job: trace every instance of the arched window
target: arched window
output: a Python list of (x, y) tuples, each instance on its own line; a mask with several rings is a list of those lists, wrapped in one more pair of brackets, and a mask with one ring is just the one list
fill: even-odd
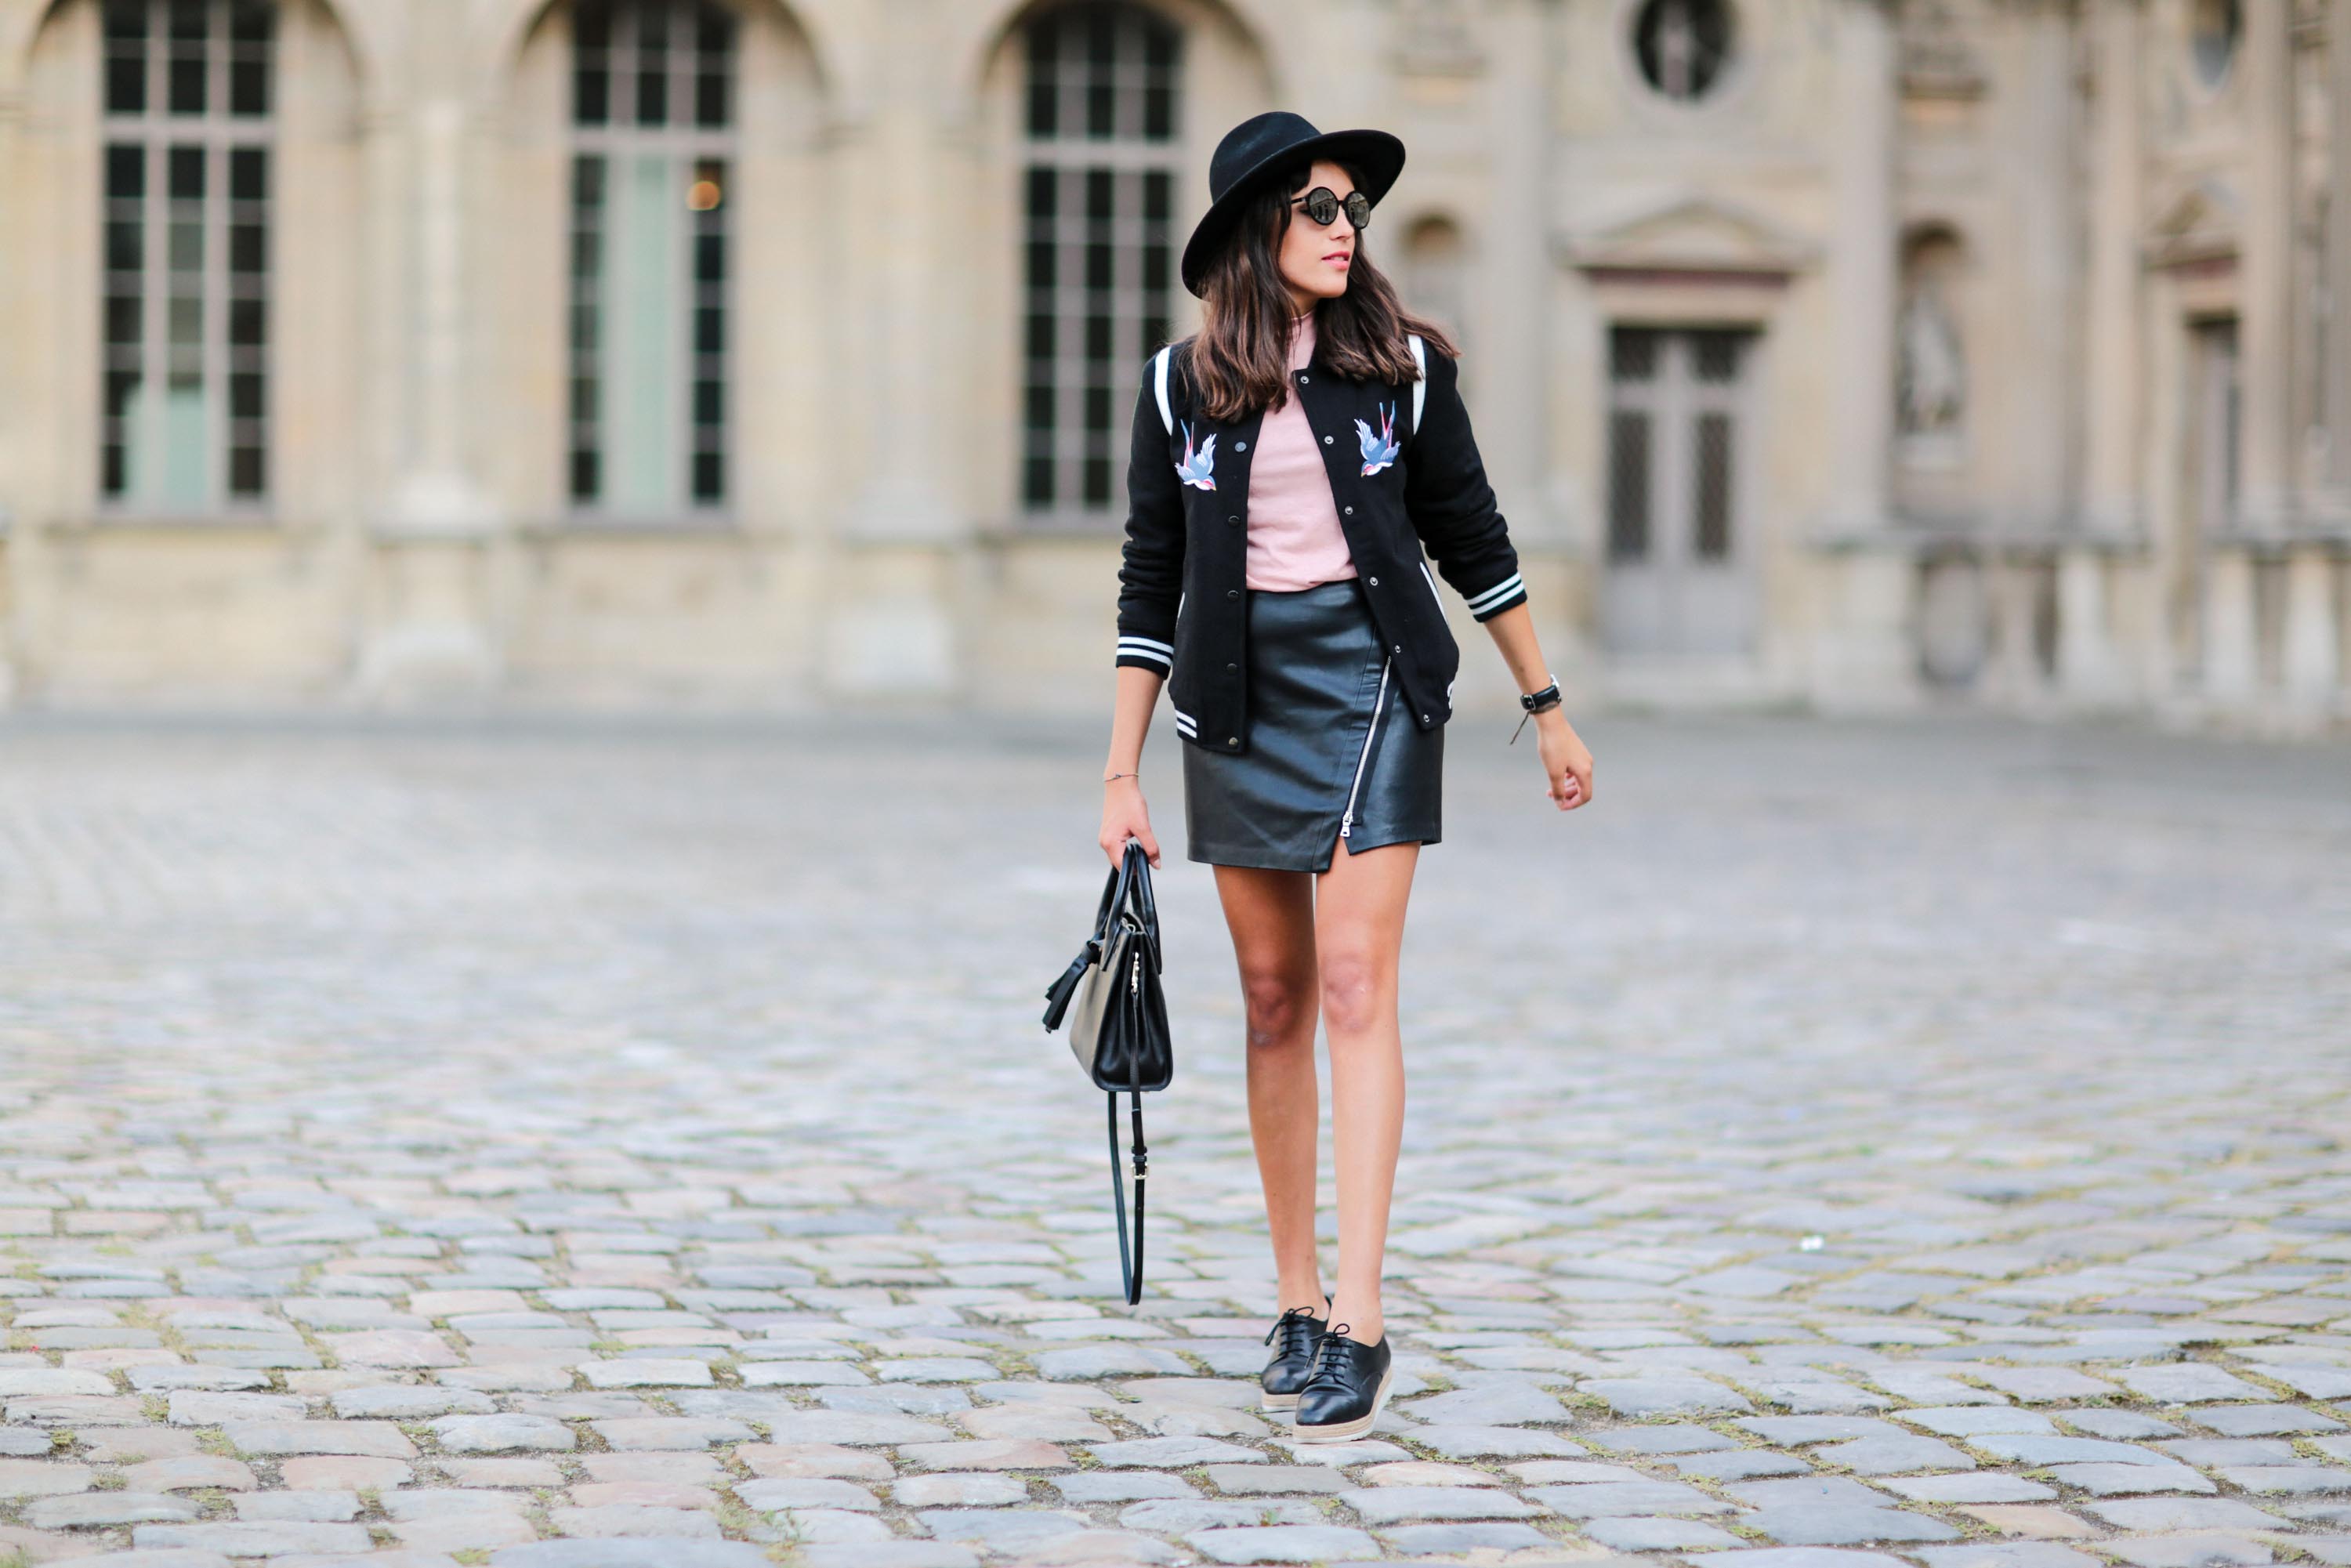
[(1027, 26), (1024, 128), (1024, 408), (1021, 482), (1023, 507), (1033, 517), (1098, 517), (1111, 509), (1137, 367), (1168, 336), (1174, 262), (1170, 226), (1178, 155), (1180, 33), (1140, 5), (1082, 2), (1048, 11)]
[(99, 492), (108, 504), (170, 513), (231, 510), (260, 505), (266, 494), (274, 7), (266, 0), (107, 0), (103, 6), (102, 316)]
[(569, 496), (576, 507), (632, 517), (659, 517), (724, 505), (728, 496), (729, 172), (735, 154), (735, 16), (714, 0), (579, 0), (573, 16), (569, 340)]

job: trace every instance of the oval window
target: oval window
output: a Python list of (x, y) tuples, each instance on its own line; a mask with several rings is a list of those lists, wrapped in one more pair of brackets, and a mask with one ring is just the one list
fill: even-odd
[(1669, 99), (1687, 101), (1701, 99), (1719, 81), (1733, 44), (1733, 16), (1728, 0), (1646, 0), (1635, 14), (1634, 47), (1643, 77), (1653, 89)]

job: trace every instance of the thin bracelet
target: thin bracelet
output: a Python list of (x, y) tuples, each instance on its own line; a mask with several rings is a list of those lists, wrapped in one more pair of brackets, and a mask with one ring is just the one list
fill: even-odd
[(1113, 781), (1119, 778), (1134, 777), (1140, 777), (1135, 773), (1114, 773), (1104, 778), (1102, 781), (1106, 783)]

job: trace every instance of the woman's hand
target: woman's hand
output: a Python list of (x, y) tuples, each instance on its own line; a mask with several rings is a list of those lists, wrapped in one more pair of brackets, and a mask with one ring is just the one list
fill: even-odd
[(1557, 707), (1535, 715), (1538, 729), (1538, 750), (1546, 773), (1547, 791), (1561, 810), (1572, 810), (1589, 802), (1593, 795), (1593, 757)]
[(1123, 861), (1125, 842), (1131, 837), (1141, 841), (1150, 865), (1155, 871), (1160, 867), (1160, 850), (1150, 824), (1147, 807), (1137, 778), (1123, 777), (1106, 783), (1099, 843), (1113, 868)]

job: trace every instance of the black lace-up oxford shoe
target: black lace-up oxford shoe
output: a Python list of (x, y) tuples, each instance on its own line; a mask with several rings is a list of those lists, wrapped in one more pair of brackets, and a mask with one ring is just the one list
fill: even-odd
[(1297, 1405), (1300, 1392), (1313, 1371), (1316, 1344), (1326, 1326), (1326, 1320), (1312, 1313), (1311, 1308), (1298, 1307), (1284, 1311), (1265, 1337), (1265, 1343), (1275, 1345), (1274, 1354), (1261, 1373), (1261, 1409), (1288, 1411)]
[(1392, 1355), (1385, 1335), (1375, 1344), (1365, 1344), (1346, 1337), (1347, 1324), (1336, 1324), (1323, 1333), (1318, 1340), (1313, 1371), (1299, 1395), (1294, 1416), (1294, 1439), (1304, 1444), (1348, 1441), (1369, 1433), (1387, 1396), (1393, 1378)]

